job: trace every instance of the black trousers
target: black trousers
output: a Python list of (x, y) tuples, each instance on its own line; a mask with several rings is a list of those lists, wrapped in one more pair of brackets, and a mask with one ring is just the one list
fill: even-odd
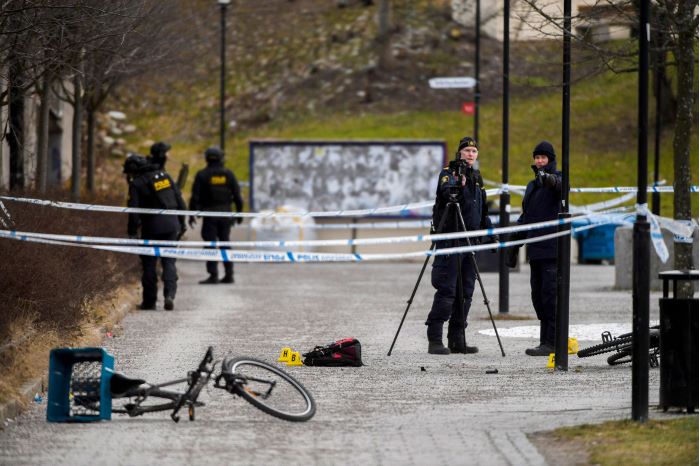
[[(444, 322), (449, 320), (448, 331), (448, 338), (454, 338), (460, 336), (467, 325), (467, 318), (470, 308), (476, 280), (476, 271), (470, 253), (460, 255), (436, 256), (433, 263), (431, 278), (432, 285), (436, 290), (432, 306), (426, 321), (428, 341), (442, 340)], [(458, 316), (459, 304), (457, 300), (457, 262), (461, 260), (462, 281), (464, 302), (463, 307), (463, 318), (460, 322)]]
[[(204, 241), (230, 241), (230, 233), (232, 225), (232, 220), (227, 218), (204, 217), (202, 225), (201, 234)], [(218, 277), (218, 261), (207, 261), (206, 266), (207, 272), (214, 277)], [(225, 276), (233, 276), (233, 262), (224, 262), (224, 268)], [(222, 247), (219, 249), (231, 249), (228, 247)]]
[[(142, 255), (140, 257), (142, 265), (142, 284), (143, 290), (142, 301), (143, 305), (149, 307), (155, 305), (157, 299), (158, 283), (156, 267), (159, 258), (154, 256), (148, 256)], [(170, 297), (174, 299), (177, 289), (177, 281), (176, 258), (170, 258), (160, 257), (162, 268), (162, 273), (161, 278), (164, 285), (164, 297)], [(178, 235), (177, 231), (172, 233), (144, 235), (144, 239), (165, 240), (176, 240)]]
[(531, 276), (530, 279), (532, 301), (537, 317), (540, 321), (541, 330), (540, 343), (554, 346), (555, 340), (555, 326), (557, 291), (557, 272), (556, 259), (538, 259), (530, 261)]

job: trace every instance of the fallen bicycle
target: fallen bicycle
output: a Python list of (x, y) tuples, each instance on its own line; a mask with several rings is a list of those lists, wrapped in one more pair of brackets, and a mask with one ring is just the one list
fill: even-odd
[[(625, 333), (614, 338), (608, 330), (601, 334), (602, 342), (603, 343), (579, 350), (577, 354), (579, 358), (589, 357), (610, 352), (616, 352), (607, 358), (608, 365), (618, 365), (632, 362), (632, 333)], [(659, 367), (659, 325), (649, 328), (649, 361), (650, 367)]]
[[(262, 361), (247, 357), (229, 358), (214, 361), (212, 347), (209, 348), (196, 370), (188, 372), (187, 377), (158, 384), (151, 384), (142, 379), (132, 378), (112, 370), (114, 358), (101, 348), (55, 349), (51, 351), (47, 420), (54, 422), (87, 422), (111, 418), (112, 413), (128, 415), (132, 417), (159, 411), (172, 411), (171, 418), (176, 422), (180, 421), (179, 411), (186, 406), (190, 422), (195, 420), (195, 408), (205, 406), (198, 398), (202, 389), (213, 379), (213, 387), (225, 390), (234, 395), (239, 396), (267, 414), (289, 421), (307, 421), (314, 416), (316, 408), (314, 399), (305, 387), (293, 377), (279, 368)], [(164, 387), (187, 383), (187, 390), (180, 392)], [(125, 404), (112, 407), (112, 399), (129, 399)], [(221, 368), (219, 374), (213, 375), (217, 365)], [(157, 399), (156, 403), (149, 402), (150, 399)]]

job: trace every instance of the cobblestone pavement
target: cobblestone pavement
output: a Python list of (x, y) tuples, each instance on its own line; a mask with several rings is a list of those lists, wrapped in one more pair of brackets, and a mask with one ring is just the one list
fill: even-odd
[[(609, 367), (603, 356), (581, 359), (571, 355), (569, 372), (545, 370), (546, 358), (531, 358), (523, 353), (535, 340), (523, 338), (502, 338), (507, 357), (501, 357), (496, 339), (477, 332), (492, 327), (477, 288), (467, 331), (468, 342), (480, 346), (478, 355), (428, 355), (424, 322), (433, 294), (428, 275), (423, 280), (391, 357), (386, 355), (420, 270), (420, 263), (269, 265), (236, 265), (236, 284), (204, 286), (195, 283), (205, 276), (203, 263), (180, 261), (179, 292), (174, 313), (160, 310), (131, 313), (123, 322), (123, 330), (104, 342), (120, 371), (155, 382), (179, 377), (195, 367), (209, 344), (220, 354), (233, 353), (275, 362), (282, 346), (304, 351), (339, 338), (355, 336), (363, 343), (364, 368), (289, 367), (289, 372), (298, 377), (315, 396), (318, 406), (317, 415), (308, 423), (290, 423), (268, 416), (241, 400), (214, 388), (202, 393), (206, 406), (198, 409), (196, 422), (173, 423), (166, 412), (133, 419), (117, 416), (110, 422), (86, 424), (50, 424), (45, 421), (45, 402), (37, 404), (0, 431), (0, 464), (276, 464), (527, 465), (545, 464), (545, 460), (525, 435), (562, 426), (631, 417), (631, 371), (629, 366)], [(632, 299), (630, 291), (613, 291), (614, 267), (573, 265), (572, 272), (570, 324), (632, 322)], [(511, 314), (534, 317), (529, 300), (529, 273), (527, 268), (511, 275)], [(498, 274), (483, 274), (484, 283), (497, 313)], [(658, 369), (650, 370), (650, 405), (658, 404)], [(537, 320), (497, 320), (499, 328), (537, 324)], [(658, 319), (658, 295), (652, 295), (652, 319)], [(651, 407), (652, 417), (664, 415)], [(488, 369), (498, 369), (498, 374), (486, 374)]]

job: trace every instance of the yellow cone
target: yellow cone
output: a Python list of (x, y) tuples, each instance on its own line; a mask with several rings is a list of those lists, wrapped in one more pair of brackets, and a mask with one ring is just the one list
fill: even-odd
[(282, 348), (278, 361), (279, 362), (288, 362), (292, 353), (292, 349), (288, 347), (284, 347), (286, 348)]
[(548, 362), (546, 368), (550, 368), (552, 369), (556, 366), (554, 365), (555, 357), (555, 353), (550, 353)]
[(568, 354), (574, 354), (578, 353), (579, 349), (579, 347), (578, 342), (576, 338), (568, 338)]
[(303, 365), (299, 352), (291, 352), (291, 354), (287, 363), (288, 366), (301, 366)]

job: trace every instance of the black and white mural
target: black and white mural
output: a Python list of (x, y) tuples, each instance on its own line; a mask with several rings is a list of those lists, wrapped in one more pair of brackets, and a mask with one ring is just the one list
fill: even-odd
[[(294, 141), (251, 141), (250, 154), (251, 209), (256, 211), (273, 210), (282, 206), (291, 206), (310, 211), (354, 210), (397, 205), (434, 199), (438, 175), (446, 160), (444, 141), (378, 141), (374, 142)], [(430, 214), (426, 210), (411, 214), (424, 215)]]

